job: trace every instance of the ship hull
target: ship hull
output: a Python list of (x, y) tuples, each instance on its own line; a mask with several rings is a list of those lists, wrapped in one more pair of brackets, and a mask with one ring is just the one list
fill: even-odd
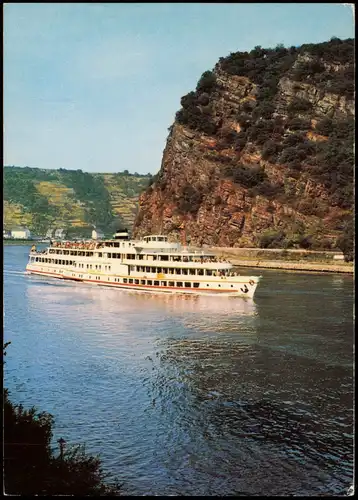
[[(76, 273), (71, 273), (61, 270), (55, 272), (51, 272), (38, 269), (34, 266), (27, 265), (26, 270), (27, 274), (40, 276), (64, 281), (90, 284), (125, 290), (129, 290), (148, 293), (174, 294), (201, 295), (209, 295), (253, 298), (257, 286), (260, 278), (256, 276), (240, 276), (240, 281), (226, 280), (225, 278), (219, 281), (211, 282), (202, 281), (199, 288), (191, 288), (172, 286), (168, 286), (169, 278), (161, 279), (161, 283), (165, 282), (166, 286), (156, 285), (123, 283), (123, 279), (131, 279), (130, 276), (118, 278), (113, 276), (106, 276), (102, 277), (87, 275), (87, 277), (81, 277)], [(121, 281), (114, 282), (115, 278)]]

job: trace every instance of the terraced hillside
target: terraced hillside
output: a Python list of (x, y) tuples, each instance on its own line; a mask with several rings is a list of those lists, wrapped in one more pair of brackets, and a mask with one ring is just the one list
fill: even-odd
[(110, 174), (91, 173), (62, 169), (54, 170), (25, 167), (4, 166), (4, 227), (7, 231), (18, 225), (27, 226), (33, 233), (43, 235), (50, 228), (65, 228), (70, 236), (88, 236), (95, 225), (107, 235), (111, 235), (117, 226), (125, 225), (131, 230), (137, 210), (138, 195), (148, 186), (150, 175), (129, 174), (128, 171)]
[(137, 209), (138, 199), (138, 188), (142, 191), (147, 187), (149, 178), (146, 176), (146, 182), (141, 183), (141, 178), (134, 176), (124, 176), (121, 174), (102, 174), (103, 180), (110, 197), (110, 201), (113, 213), (115, 217), (121, 217), (124, 227), (132, 228)]

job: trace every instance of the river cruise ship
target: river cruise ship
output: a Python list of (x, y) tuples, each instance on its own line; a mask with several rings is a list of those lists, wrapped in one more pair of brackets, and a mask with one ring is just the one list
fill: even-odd
[(40, 251), (34, 245), (30, 251), (29, 259), (26, 269), (27, 273), (66, 280), (70, 280), (123, 289), (151, 292), (197, 294), (247, 297), (252, 299), (260, 278), (259, 276), (243, 276), (234, 272), (232, 264), (205, 250), (187, 247), (179, 243), (169, 242), (166, 235), (149, 235), (140, 240), (129, 240), (127, 231), (115, 233), (114, 239), (82, 241), (78, 242), (68, 241), (51, 241), (47, 248)]

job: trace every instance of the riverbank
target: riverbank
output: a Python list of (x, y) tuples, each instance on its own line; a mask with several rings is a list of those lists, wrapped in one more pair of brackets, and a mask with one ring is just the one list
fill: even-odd
[(236, 266), (243, 267), (266, 268), (293, 271), (323, 272), (344, 273), (353, 274), (354, 270), (354, 266), (353, 262), (347, 263), (342, 260), (335, 260), (334, 257), (341, 254), (336, 252), (328, 251), (315, 251), (296, 249), (290, 249), (284, 250), (280, 249), (234, 248), (221, 248), (217, 247), (211, 249), (216, 255), (228, 260)]
[(23, 239), (19, 240), (11, 239), (3, 239), (3, 244), (4, 246), (9, 245), (28, 245), (45, 243), (38, 240)]
[(256, 262), (252, 261), (245, 261), (238, 259), (231, 259), (230, 261), (236, 266), (246, 267), (267, 268), (294, 271), (324, 272), (343, 273), (353, 274), (354, 270), (353, 265), (334, 265), (330, 264), (310, 263), (291, 263), (287, 262), (267, 261), (260, 261)]

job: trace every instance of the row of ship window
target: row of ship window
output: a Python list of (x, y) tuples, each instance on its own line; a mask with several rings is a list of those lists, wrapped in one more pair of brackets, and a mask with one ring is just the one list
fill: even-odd
[(208, 256), (179, 256), (162, 254), (158, 255), (154, 254), (129, 254), (111, 253), (107, 253), (107, 258), (112, 258), (132, 260), (143, 260), (164, 261), (168, 262), (169, 260), (175, 262), (195, 262), (199, 263), (208, 262), (218, 262), (215, 258)]
[(67, 250), (58, 250), (50, 249), (49, 252), (51, 254), (63, 255), (82, 256), (93, 256), (95, 252), (91, 251), (87, 251)]
[[(71, 260), (53, 259), (42, 257), (31, 257), (30, 263), (31, 262), (37, 262), (53, 264), (66, 265), (70, 265), (76, 268), (76, 264), (79, 268), (81, 268), (100, 270), (102, 269), (102, 264), (96, 265), (79, 263), (75, 263), (77, 262)], [(103, 268), (106, 271), (110, 271), (112, 266), (108, 265), (103, 265)]]
[[(190, 287), (198, 288), (201, 284), (197, 282), (191, 283), (192, 282), (170, 281), (148, 280), (140, 279), (142, 280), (136, 279), (131, 279), (123, 278), (123, 284), (132, 284), (151, 285), (165, 287), (167, 286), (172, 287), (179, 287), (192, 288)], [(116, 281), (120, 282), (120, 279), (115, 278), (115, 282)], [(221, 284), (218, 284), (219, 289), (221, 286)], [(208, 287), (211, 285), (207, 284), (206, 286)], [(232, 288), (235, 285), (231, 285)]]
[[(77, 250), (66, 250), (50, 249), (49, 254), (64, 255), (78, 256), (93, 257), (95, 254), (93, 251)], [(107, 258), (115, 258), (122, 259), (120, 258), (134, 259), (136, 258), (143, 259), (143, 255), (129, 254), (111, 253), (107, 253)], [(103, 256), (103, 252), (96, 252), (96, 256), (101, 257)], [(164, 260), (168, 260), (168, 256), (166, 256)], [(152, 260), (156, 260), (156, 257)]]
[[(124, 284), (149, 285), (165, 287), (178, 287), (189, 288), (193, 287), (196, 288), (200, 287), (200, 283), (196, 282), (192, 283), (191, 282), (171, 281), (150, 280), (136, 279), (131, 279), (123, 278), (123, 282)], [(120, 278), (115, 278), (113, 281), (120, 282)], [(211, 285), (209, 283), (205, 285), (208, 287)], [(221, 288), (221, 284), (217, 284), (218, 287)], [(231, 289), (235, 286), (231, 284)], [(227, 283), (226, 287), (230, 286)]]
[(37, 262), (53, 264), (70, 265), (76, 266), (76, 262), (71, 260), (66, 260), (56, 259), (41, 257), (31, 257), (30, 260), (30, 262)]
[(160, 273), (167, 274), (177, 274), (186, 275), (215, 276), (217, 272), (214, 270), (206, 269), (198, 269), (192, 268), (188, 269), (184, 268), (174, 268), (143, 266), (130, 266), (131, 271), (142, 272)]
[[(169, 255), (151, 255), (131, 254), (111, 253), (107, 253), (107, 258), (125, 259), (134, 260), (148, 260), (148, 256), (154, 261), (169, 261)], [(77, 256), (94, 257), (94, 251), (68, 250), (58, 250), (50, 249), (49, 254), (65, 255)], [(203, 257), (181, 256), (171, 256), (173, 261), (178, 262), (202, 262)], [(96, 256), (103, 258), (103, 252), (96, 252)], [(215, 260), (209, 260), (211, 262)]]
[[(103, 270), (108, 271), (106, 270), (110, 271), (111, 270), (111, 266), (109, 265), (104, 265), (102, 266), (101, 264), (97, 265), (88, 264), (78, 263), (78, 267), (84, 269), (90, 269), (101, 270), (103, 266)], [(76, 263), (74, 263), (74, 267), (76, 267)]]
[[(151, 280), (123, 278), (123, 283), (125, 284), (150, 285), (166, 287), (166, 286), (173, 287), (182, 287), (189, 288), (193, 286), (193, 287), (198, 288), (200, 285), (200, 283), (182, 282), (167, 281)], [(119, 282), (120, 280), (118, 279), (114, 279)]]

